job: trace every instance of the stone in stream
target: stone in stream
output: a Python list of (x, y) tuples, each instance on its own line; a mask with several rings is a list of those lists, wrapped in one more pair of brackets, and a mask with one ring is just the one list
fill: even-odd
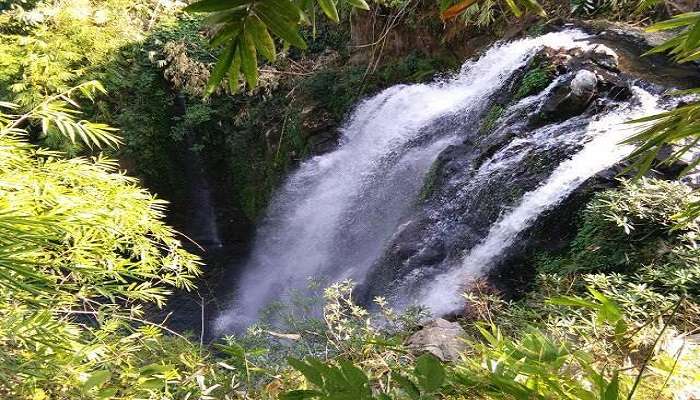
[(575, 76), (570, 85), (572, 93), (577, 96), (583, 97), (592, 95), (595, 91), (598, 81), (596, 75), (592, 72), (584, 69), (577, 72)]

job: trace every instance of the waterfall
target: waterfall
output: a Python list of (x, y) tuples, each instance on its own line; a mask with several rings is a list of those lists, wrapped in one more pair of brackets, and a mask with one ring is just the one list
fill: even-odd
[[(290, 290), (303, 290), (311, 278), (321, 278), (328, 283), (350, 277), (370, 288), (377, 282), (378, 264), (398, 237), (405, 236), (417, 219), (410, 217), (418, 207), (423, 180), (440, 154), (457, 147), (476, 132), (482, 115), (497, 91), (544, 46), (568, 49), (587, 46), (586, 35), (578, 31), (565, 31), (495, 45), (476, 61), (468, 61), (457, 76), (429, 84), (403, 85), (394, 86), (360, 103), (341, 129), (341, 139), (337, 150), (305, 161), (276, 193), (266, 214), (257, 231), (252, 250), (235, 288), (235, 300), (216, 322), (219, 332), (245, 327), (256, 320), (260, 312), (271, 302), (283, 299)], [(505, 180), (512, 172), (502, 168), (504, 164), (517, 165), (530, 153), (547, 152), (545, 145), (560, 146), (567, 152), (586, 141), (582, 150), (559, 166), (543, 185), (525, 195), (519, 205), (495, 224), (480, 244), (472, 248), (458, 269), (448, 259), (420, 264), (432, 252), (423, 247), (412, 260), (410, 277), (422, 277), (415, 288), (401, 292), (405, 302), (421, 301), (439, 312), (454, 309), (464, 275), (478, 274), (543, 211), (555, 205), (584, 180), (622, 158), (627, 150), (615, 145), (624, 135), (623, 130), (613, 129), (632, 110), (624, 108), (591, 122), (585, 117), (539, 128), (527, 138), (517, 138), (488, 160), (467, 186), (458, 181), (459, 191), (441, 198), (440, 208), (426, 211), (425, 220), (435, 220), (416, 235), (425, 243), (435, 243), (437, 232), (472, 232), (476, 238), (480, 227), (470, 228), (458, 220), (456, 202), (468, 204), (479, 201), (468, 197), (484, 178), (486, 183), (500, 173)], [(467, 250), (470, 245), (457, 234), (441, 239), (440, 246)], [(634, 112), (647, 112), (654, 100), (637, 89), (642, 104)], [(538, 104), (541, 98), (534, 96), (523, 100), (513, 109), (526, 109)], [(482, 226), (489, 221), (475, 221)], [(406, 281), (405, 276), (393, 281)]]
[(418, 297), (418, 302), (430, 308), (432, 312), (439, 315), (457, 311), (461, 306), (461, 289), (469, 280), (481, 276), (484, 270), (506, 249), (516, 240), (518, 234), (531, 225), (541, 213), (556, 206), (581, 184), (595, 174), (619, 161), (633, 150), (632, 146), (618, 145), (636, 129), (622, 124), (628, 120), (660, 112), (657, 102), (657, 98), (640, 88), (634, 87), (633, 91), (639, 104), (630, 104), (600, 117), (589, 124), (586, 131), (587, 142), (581, 151), (559, 165), (546, 182), (536, 189), (524, 195), (519, 205), (492, 225), (487, 237), (470, 251), (465, 257), (460, 267), (438, 276), (424, 288)]

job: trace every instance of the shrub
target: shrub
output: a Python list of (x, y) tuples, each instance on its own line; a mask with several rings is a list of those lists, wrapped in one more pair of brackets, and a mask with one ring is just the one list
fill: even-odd
[(611, 190), (599, 193), (583, 212), (582, 225), (566, 256), (551, 263), (545, 270), (552, 271), (552, 264), (564, 272), (586, 271), (603, 272), (616, 272), (639, 276), (640, 281), (679, 293), (699, 294), (700, 254), (696, 241), (700, 233), (700, 225), (696, 219), (679, 227), (677, 219), (680, 213), (698, 197), (683, 183), (648, 179), (643, 179), (638, 182), (623, 181), (619, 190)]

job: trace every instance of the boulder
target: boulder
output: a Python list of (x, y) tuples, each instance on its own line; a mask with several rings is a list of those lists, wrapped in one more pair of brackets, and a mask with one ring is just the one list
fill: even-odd
[(443, 361), (454, 361), (459, 359), (461, 353), (465, 351), (467, 346), (464, 340), (465, 332), (461, 326), (456, 322), (452, 322), (442, 319), (437, 319), (428, 323), (420, 330), (408, 338), (406, 344), (411, 351), (418, 354), (425, 353), (430, 353), (437, 357)]
[(545, 99), (539, 113), (531, 116), (531, 123), (536, 126), (542, 125), (544, 123), (549, 123), (563, 121), (574, 116), (584, 113), (592, 101), (595, 97), (595, 91), (580, 95), (576, 94), (573, 90), (583, 91), (589, 89), (588, 82), (580, 82), (575, 85), (572, 81), (568, 83), (562, 82), (553, 89), (550, 96)]
[(597, 86), (598, 80), (595, 74), (592, 72), (584, 69), (577, 72), (575, 76), (570, 85), (572, 93), (576, 96), (583, 97), (589, 96), (594, 93)]
[(592, 48), (588, 49), (585, 53), (585, 57), (591, 60), (595, 64), (615, 73), (619, 72), (619, 57), (616, 52), (604, 45), (600, 44), (595, 44)]

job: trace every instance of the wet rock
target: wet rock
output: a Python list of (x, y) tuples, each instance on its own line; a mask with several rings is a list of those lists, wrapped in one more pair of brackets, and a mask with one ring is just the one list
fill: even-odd
[(323, 154), (333, 150), (337, 147), (339, 136), (332, 130), (327, 131), (313, 135), (309, 137), (308, 142), (311, 153), (315, 155)]
[(590, 59), (594, 63), (597, 65), (616, 73), (619, 72), (618, 66), (619, 64), (619, 56), (613, 50), (606, 46), (599, 44), (595, 45), (584, 54), (586, 58)]
[(464, 340), (465, 332), (461, 326), (456, 322), (452, 322), (442, 319), (437, 319), (428, 323), (420, 330), (408, 338), (406, 342), (407, 347), (413, 352), (418, 354), (427, 353), (432, 354), (443, 361), (455, 361), (459, 359), (461, 353), (465, 351), (467, 347)]
[(598, 80), (596, 76), (593, 72), (586, 70), (579, 70), (570, 85), (571, 91), (574, 96), (584, 97), (592, 95), (595, 91), (597, 86)]
[(604, 45), (614, 51), (617, 55), (617, 67), (623, 74), (636, 77), (657, 85), (668, 87), (675, 87), (685, 89), (700, 86), (700, 71), (696, 66), (689, 63), (681, 65), (674, 62), (664, 55), (660, 54), (641, 56), (651, 48), (661, 44), (673, 36), (674, 32), (648, 32), (641, 28), (622, 23), (617, 23), (605, 21), (592, 21), (590, 22), (576, 22), (580, 27), (595, 35), (590, 39), (591, 43)]
[(551, 95), (544, 101), (539, 114), (533, 116), (535, 125), (545, 122), (556, 122), (565, 120), (574, 116), (582, 114), (588, 107), (593, 99), (595, 92), (585, 93), (578, 95), (574, 92), (574, 87), (578, 90), (584, 91), (588, 82), (584, 82), (575, 86), (572, 81), (568, 83), (562, 82), (553, 89)]

